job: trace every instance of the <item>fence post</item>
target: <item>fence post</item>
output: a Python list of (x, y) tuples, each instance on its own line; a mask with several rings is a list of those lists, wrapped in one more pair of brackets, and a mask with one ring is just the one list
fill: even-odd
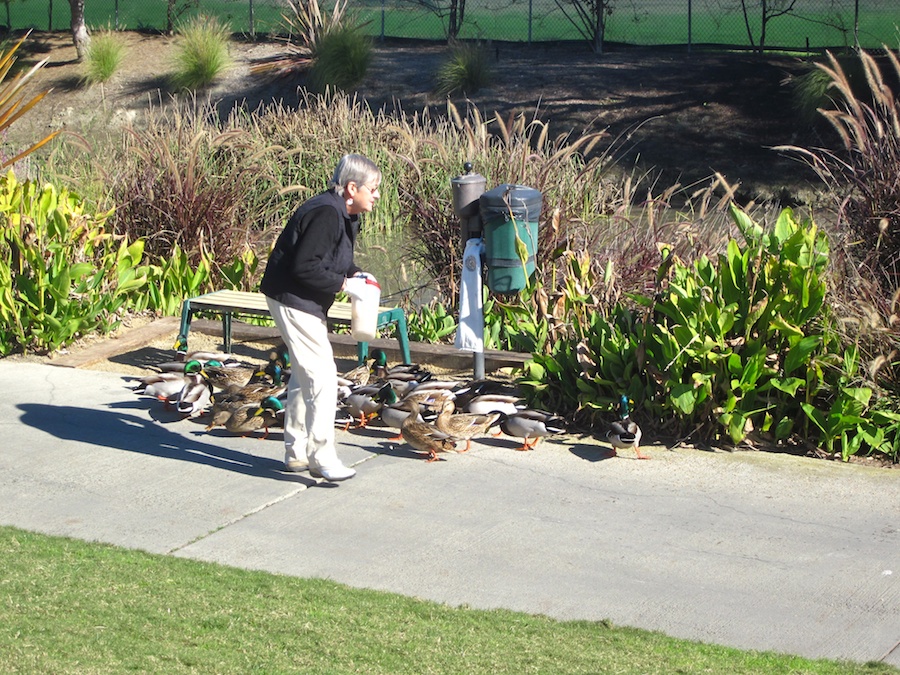
[(528, 9), (528, 44), (531, 44), (532, 40), (532, 33), (533, 11), (533, 0), (529, 0)]
[(687, 45), (687, 50), (690, 55), (692, 48), (692, 0), (688, 0), (687, 18), (688, 22)]

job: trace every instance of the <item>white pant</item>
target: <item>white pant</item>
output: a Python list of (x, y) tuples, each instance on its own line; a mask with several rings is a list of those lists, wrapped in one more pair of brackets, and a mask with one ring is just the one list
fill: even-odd
[(337, 398), (337, 371), (325, 321), (307, 313), (288, 307), (267, 296), (268, 308), (288, 348), (291, 362), (291, 373), (287, 386), (287, 399), (284, 424), (285, 462), (296, 460), (308, 460), (312, 468), (341, 466), (335, 447), (335, 414)]

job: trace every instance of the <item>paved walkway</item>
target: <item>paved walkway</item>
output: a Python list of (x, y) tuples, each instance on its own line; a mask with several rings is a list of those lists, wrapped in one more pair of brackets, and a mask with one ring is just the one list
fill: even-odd
[(0, 360), (2, 447), (0, 451), (0, 523), (37, 531), (291, 575), (328, 578), (354, 586), (381, 589), (455, 605), (520, 610), (565, 619), (602, 619), (691, 639), (737, 647), (859, 661), (882, 660), (900, 667), (900, 473), (762, 453), (711, 453), (651, 448), (652, 462), (610, 457), (603, 445), (571, 439), (566, 443), (543, 442), (534, 453), (514, 452), (511, 438), (488, 438), (444, 462), (427, 464), (379, 428), (339, 435), (341, 457), (358, 468), (358, 477), (339, 486), (280, 472), (280, 433), (264, 441), (205, 431), (202, 423), (178, 419), (154, 401), (137, 397), (121, 374)]

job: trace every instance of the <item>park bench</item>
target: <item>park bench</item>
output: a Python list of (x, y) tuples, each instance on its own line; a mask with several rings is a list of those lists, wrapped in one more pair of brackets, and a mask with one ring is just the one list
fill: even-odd
[[(181, 322), (178, 340), (178, 349), (187, 351), (188, 335), (193, 315), (198, 312), (215, 312), (222, 316), (224, 349), (227, 353), (231, 351), (232, 316), (237, 315), (246, 315), (271, 317), (263, 293), (229, 290), (220, 290), (183, 300)], [(404, 362), (411, 361), (406, 316), (401, 308), (381, 306), (379, 310), (377, 322), (379, 329), (394, 324), (397, 339)], [(335, 302), (329, 310), (327, 316), (329, 327), (336, 325), (350, 326), (351, 317), (351, 306), (349, 302)], [(368, 356), (368, 343), (360, 341), (357, 345), (358, 360), (361, 364)]]

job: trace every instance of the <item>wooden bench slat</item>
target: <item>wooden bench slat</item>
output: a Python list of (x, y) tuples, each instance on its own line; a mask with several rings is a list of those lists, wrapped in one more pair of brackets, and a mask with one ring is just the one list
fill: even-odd
[[(270, 316), (265, 296), (261, 293), (229, 290), (221, 290), (187, 299), (183, 302), (181, 328), (178, 340), (179, 348), (187, 351), (187, 338), (193, 314), (199, 311), (211, 311), (218, 312), (222, 315), (225, 350), (231, 351), (231, 315), (240, 313), (261, 316)], [(395, 324), (401, 351), (405, 360), (410, 360), (407, 327), (404, 311), (400, 308), (379, 306), (378, 327)], [(335, 302), (326, 314), (329, 321), (345, 325), (351, 322), (351, 304), (347, 302)], [(360, 363), (364, 360), (368, 351), (367, 343), (359, 342), (358, 349)]]

